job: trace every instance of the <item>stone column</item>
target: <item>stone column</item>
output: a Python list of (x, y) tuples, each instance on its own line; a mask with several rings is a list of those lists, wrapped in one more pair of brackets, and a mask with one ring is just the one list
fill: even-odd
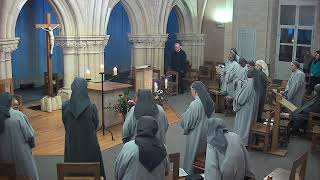
[(8, 79), (12, 78), (12, 58), (11, 56), (12, 52), (16, 50), (18, 46), (19, 40), (19, 38), (14, 38), (10, 39), (0, 39), (0, 79)]
[(132, 45), (132, 67), (136, 67), (144, 65), (150, 65), (160, 70), (163, 75), (164, 71), (164, 52), (165, 44), (167, 40), (168, 36), (168, 34), (153, 35), (144, 35), (133, 34), (129, 35), (129, 41)]
[(178, 39), (181, 43), (187, 55), (187, 59), (191, 64), (192, 68), (197, 69), (199, 68), (199, 66), (203, 65), (204, 59), (204, 53), (205, 39), (205, 35), (203, 34), (179, 34), (178, 32), (177, 37), (177, 41)]

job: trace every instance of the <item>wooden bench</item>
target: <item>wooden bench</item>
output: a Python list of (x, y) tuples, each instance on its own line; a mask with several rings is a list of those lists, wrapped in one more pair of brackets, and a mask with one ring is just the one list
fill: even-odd
[(317, 125), (313, 127), (312, 134), (312, 138), (311, 151), (315, 151), (318, 145), (319, 147), (320, 143), (320, 126), (317, 126)]

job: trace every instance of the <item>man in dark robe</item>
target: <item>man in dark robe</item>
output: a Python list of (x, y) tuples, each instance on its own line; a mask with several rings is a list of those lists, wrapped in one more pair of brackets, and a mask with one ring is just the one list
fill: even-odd
[(316, 113), (320, 113), (320, 84), (317, 84), (314, 89), (316, 93), (317, 94), (313, 97), (300, 108), (299, 108), (295, 111), (293, 113), (290, 118), (292, 123), (292, 133), (294, 134), (298, 132), (300, 128), (301, 129), (306, 129), (308, 123), (309, 117), (309, 113), (311, 112)]
[(184, 89), (183, 82), (182, 78), (185, 77), (187, 62), (187, 58), (186, 54), (184, 50), (182, 50), (182, 46), (181, 46), (180, 42), (176, 42), (178, 43), (175, 43), (175, 50), (172, 54), (171, 61), (171, 67), (170, 65), (171, 70), (175, 71), (179, 73), (179, 77), (178, 82), (179, 80), (179, 93), (183, 94), (184, 93)]
[(269, 74), (268, 71), (268, 67), (266, 63), (262, 60), (257, 60), (255, 64), (255, 67), (256, 71), (254, 80), (256, 85), (255, 84), (255, 89), (259, 98), (258, 114), (257, 118), (257, 122), (262, 122), (265, 121), (261, 119), (264, 108), (265, 103), (266, 99), (267, 87), (267, 83)]
[(80, 78), (76, 78), (72, 84), (72, 94), (70, 100), (63, 105), (62, 116), (63, 121), (65, 128), (66, 133), (65, 138), (65, 151), (64, 158), (65, 162), (100, 162), (100, 172), (101, 176), (105, 177), (103, 162), (100, 148), (96, 133), (98, 127), (99, 121), (98, 116), (98, 112), (95, 104), (91, 102), (88, 95), (87, 82), (85, 79)]

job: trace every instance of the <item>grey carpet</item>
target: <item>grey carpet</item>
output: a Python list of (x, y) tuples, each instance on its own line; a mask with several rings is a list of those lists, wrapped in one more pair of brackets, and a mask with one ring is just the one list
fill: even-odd
[[(292, 138), (288, 147), (288, 155), (285, 157), (281, 157), (265, 154), (261, 152), (255, 151), (250, 151), (251, 158), (254, 165), (254, 169), (258, 179), (260, 180), (276, 168), (281, 168), (290, 169), (292, 163), (297, 157), (310, 149), (310, 141), (302, 138)], [(56, 180), (56, 164), (64, 161), (62, 156), (37, 156), (35, 157), (38, 168), (41, 180)], [(178, 123), (170, 126), (167, 133), (167, 148), (169, 153), (180, 152), (181, 154), (181, 165), (183, 162), (183, 157), (185, 145), (185, 139), (182, 133), (182, 129)], [(114, 174), (114, 163), (117, 156), (123, 145), (118, 145), (102, 153), (104, 162), (105, 169), (107, 176), (107, 180), (113, 180)], [(308, 163), (307, 168), (306, 180), (314, 180), (319, 179), (320, 175), (320, 152), (316, 152), (309, 155)], [(180, 114), (185, 111), (192, 99), (191, 95), (188, 93), (178, 96), (169, 98), (169, 102), (176, 111), (176, 112)], [(232, 129), (234, 122), (234, 118), (230, 117), (226, 118), (221, 114), (216, 114), (216, 118), (217, 117), (223, 118), (226, 122), (227, 126)]]

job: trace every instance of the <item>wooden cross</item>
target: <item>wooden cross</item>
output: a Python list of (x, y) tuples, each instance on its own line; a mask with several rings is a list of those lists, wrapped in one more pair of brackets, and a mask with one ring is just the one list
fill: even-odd
[[(47, 58), (47, 63), (48, 81), (48, 95), (49, 97), (53, 97), (54, 96), (53, 91), (53, 83), (52, 64), (52, 52), (54, 45), (54, 39), (53, 30), (56, 28), (60, 28), (63, 26), (60, 24), (51, 24), (51, 14), (49, 13), (47, 13), (46, 18), (47, 20), (47, 24), (35, 24), (35, 28), (39, 28), (43, 29), (47, 31), (47, 51), (48, 49)], [(49, 31), (50, 27), (52, 29), (51, 32)]]

